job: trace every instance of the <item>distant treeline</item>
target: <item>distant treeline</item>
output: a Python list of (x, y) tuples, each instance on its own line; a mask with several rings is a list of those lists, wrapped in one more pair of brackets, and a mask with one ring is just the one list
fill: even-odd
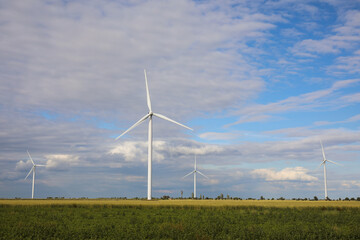
[[(180, 198), (182, 197), (175, 198), (165, 195), (160, 198), (152, 197), (153, 200), (162, 200), (181, 199), (185, 199), (206, 200), (284, 200), (305, 201), (314, 201), (323, 200), (325, 199), (319, 199), (316, 195), (312, 198), (295, 198), (287, 199), (283, 197), (275, 198), (266, 198), (262, 196), (259, 198), (244, 198), (244, 199), (240, 197), (230, 197), (228, 194), (226, 198), (221, 194), (215, 198), (207, 197), (202, 196), (204, 195), (200, 195), (200, 198), (195, 198), (191, 197), (185, 198)], [(328, 198), (325, 200), (329, 201), (360, 201), (360, 197), (354, 198), (356, 197), (344, 197), (346, 198), (342, 198), (332, 199)], [(132, 198), (122, 197), (111, 197), (109, 198), (89, 198), (92, 199), (111, 199), (128, 200), (126, 199), (133, 200), (147, 200), (147, 198), (142, 198), (136, 197)], [(77, 199), (81, 200), (82, 199), (90, 199), (87, 197), (74, 198), (58, 197), (48, 197), (44, 199), (53, 200), (57, 200), (72, 199), (76, 200)], [(28, 199), (26, 198), (14, 197), (16, 198), (14, 199)]]

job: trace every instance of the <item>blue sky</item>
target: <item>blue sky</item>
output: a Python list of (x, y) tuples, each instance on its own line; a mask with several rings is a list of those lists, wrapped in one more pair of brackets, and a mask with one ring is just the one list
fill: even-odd
[(198, 194), (215, 197), (222, 193), (244, 198), (253, 197), (323, 197), (322, 153), (319, 141), (323, 141), (327, 158), (344, 166), (328, 165), (328, 189), (330, 198), (360, 197), (360, 127), (360, 2), (331, 0), (313, 1), (170, 1), (31, 1), (0, 1), (0, 130), (0, 198), (31, 197), (31, 179), (23, 180), (32, 165), (26, 154), (27, 148), (36, 162), (47, 166), (37, 170), (35, 197), (145, 197), (147, 189), (147, 124), (140, 125), (118, 141), (113, 140), (147, 113), (145, 85), (143, 71), (147, 70), (153, 110), (194, 128), (194, 133), (160, 119), (154, 120), (153, 197), (167, 195), (178, 197), (182, 189), (185, 196), (191, 196), (193, 185), (192, 178), (181, 178), (193, 169), (194, 155), (198, 157), (198, 167), (209, 179), (198, 177)]

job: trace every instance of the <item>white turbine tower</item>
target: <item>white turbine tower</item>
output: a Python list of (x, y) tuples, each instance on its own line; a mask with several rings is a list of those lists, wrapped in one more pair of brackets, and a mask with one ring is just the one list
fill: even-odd
[(328, 198), (327, 189), (327, 179), (326, 166), (326, 162), (328, 162), (338, 165), (342, 166), (341, 165), (330, 160), (326, 159), (326, 158), (322, 142), (321, 143), (321, 139), (320, 142), (322, 150), (323, 160), (321, 164), (320, 163), (320, 167), (322, 164), (324, 167), (324, 179), (325, 195), (325, 200), (329, 199)]
[(25, 178), (25, 181), (31, 173), (31, 172), (33, 173), (32, 188), (32, 200), (34, 197), (34, 191), (35, 177), (36, 167), (41, 166), (46, 166), (44, 165), (39, 165), (35, 164), (29, 152), (27, 151), (29, 157), (33, 165), (31, 169)]
[(152, 110), (149, 91), (146, 73), (146, 70), (144, 70), (145, 80), (146, 85), (147, 101), (149, 112), (137, 122), (127, 130), (120, 135), (114, 140), (117, 140), (131, 130), (143, 122), (147, 119), (149, 119), (148, 138), (148, 187), (147, 200), (151, 200), (152, 196), (152, 192), (151, 194), (152, 188), (152, 137), (152, 117), (155, 116), (171, 122), (181, 126), (190, 130), (194, 130), (190, 128), (171, 119), (163, 115), (156, 113), (155, 114)]
[(196, 158), (196, 154), (195, 157), (194, 170), (187, 174), (182, 178), (184, 178), (192, 174), (194, 174), (194, 197), (197, 198), (196, 187), (196, 174), (198, 173), (207, 178), (208, 178), (207, 176), (202, 173), (198, 170), (197, 169)]

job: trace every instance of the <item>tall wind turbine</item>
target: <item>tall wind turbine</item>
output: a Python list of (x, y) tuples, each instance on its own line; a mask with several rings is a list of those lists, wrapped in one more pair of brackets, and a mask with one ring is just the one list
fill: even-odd
[(198, 170), (197, 169), (196, 158), (196, 154), (195, 157), (194, 170), (187, 174), (182, 178), (184, 178), (192, 174), (194, 174), (194, 197), (197, 198), (196, 187), (196, 174), (198, 173), (207, 178), (208, 178), (207, 176), (202, 173)]
[(151, 201), (152, 195), (152, 143), (152, 117), (155, 116), (171, 122), (181, 126), (190, 130), (194, 130), (163, 115), (156, 113), (155, 114), (152, 110), (147, 78), (146, 71), (145, 69), (144, 71), (146, 88), (147, 98), (147, 103), (149, 111), (148, 113), (132, 126), (115, 139), (116, 140), (117, 140), (131, 130), (146, 120), (149, 119), (148, 133), (148, 188), (147, 199)]
[(31, 169), (25, 178), (25, 181), (31, 173), (31, 172), (33, 173), (32, 188), (32, 200), (34, 197), (34, 191), (35, 177), (36, 167), (41, 166), (46, 166), (44, 165), (39, 165), (35, 164), (29, 152), (27, 151), (29, 157), (33, 165)]
[(327, 159), (325, 155), (324, 149), (321, 140), (320, 141), (320, 142), (322, 149), (323, 160), (321, 164), (320, 163), (320, 167), (322, 164), (324, 167), (324, 178), (325, 194), (325, 200), (329, 199), (328, 198), (327, 189), (327, 181), (326, 166), (326, 162), (328, 162), (341, 166), (341, 165), (337, 163)]

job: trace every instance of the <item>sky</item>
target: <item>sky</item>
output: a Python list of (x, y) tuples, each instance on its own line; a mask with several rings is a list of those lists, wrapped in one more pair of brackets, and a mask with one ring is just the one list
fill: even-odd
[(79, 197), (97, 198), (104, 197), (147, 197), (147, 122), (143, 123), (115, 142), (115, 138), (148, 113), (144, 75), (146, 68), (153, 111), (164, 115), (194, 129), (190, 130), (154, 117), (153, 124), (153, 198), (168, 195), (172, 197), (190, 197), (193, 190), (193, 177), (182, 177), (193, 170), (196, 154), (198, 167), (209, 179), (197, 176), (197, 194), (215, 198), (221, 194), (244, 198), (303, 198), (324, 197), (324, 180), (320, 139), (323, 143), (326, 157), (342, 165), (327, 164), (328, 196), (333, 199), (360, 196), (360, 0), (329, 0), (309, 1), (284, 0), (272, 1), (256, 0), (232, 1), (96, 0), (44, 0), (14, 1), (0, 0), (0, 198), (31, 198), (31, 177), (24, 180), (32, 166), (27, 153), (27, 149), (36, 163), (46, 165), (36, 170), (35, 198), (58, 197), (74, 198)]

